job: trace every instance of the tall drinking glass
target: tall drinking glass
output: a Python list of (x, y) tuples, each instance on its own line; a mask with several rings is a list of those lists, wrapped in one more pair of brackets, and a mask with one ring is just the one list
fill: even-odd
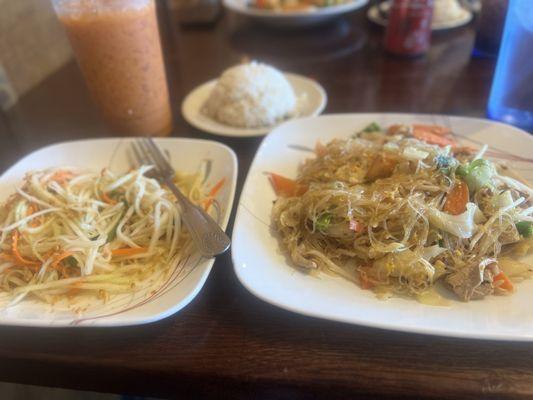
[(510, 0), (506, 18), (503, 36), (489, 99), (488, 106), (488, 113), (489, 117), (529, 130), (533, 131), (533, 0)]
[(90, 92), (110, 128), (117, 133), (135, 135), (168, 135), (172, 129), (172, 117), (155, 7), (154, 0), (52, 0), (55, 10), (67, 33)]

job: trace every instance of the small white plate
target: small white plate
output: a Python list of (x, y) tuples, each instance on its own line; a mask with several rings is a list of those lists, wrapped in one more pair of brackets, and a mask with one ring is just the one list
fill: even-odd
[[(175, 272), (163, 287), (151, 287), (135, 293), (114, 296), (105, 305), (98, 301), (80, 316), (70, 311), (58, 310), (51, 306), (30, 299), (26, 299), (14, 306), (0, 311), (0, 325), (39, 326), (65, 327), (70, 326), (120, 326), (142, 324), (160, 320), (175, 313), (187, 305), (200, 291), (210, 272), (214, 259), (206, 259), (197, 254), (191, 254), (183, 263), (179, 273)], [(128, 151), (133, 138), (107, 138), (59, 143), (38, 150), (21, 159), (0, 177), (0, 201), (4, 201), (21, 182), (26, 172), (52, 167), (67, 166), (89, 169), (101, 169), (105, 167), (117, 172), (126, 171), (131, 167), (131, 155)], [(220, 211), (217, 219), (222, 227), (226, 229), (233, 202), (237, 173), (237, 161), (235, 153), (225, 145), (212, 141), (178, 138), (157, 138), (156, 142), (163, 151), (170, 156), (171, 165), (178, 171), (195, 173), (204, 160), (211, 160), (210, 172), (205, 184), (208, 189), (221, 179), (226, 178), (226, 184), (216, 197)]]
[(368, 3), (368, 0), (352, 0), (344, 4), (325, 7), (319, 7), (307, 10), (293, 10), (289, 11), (271, 10), (267, 10), (251, 7), (248, 0), (224, 0), (223, 3), (225, 7), (239, 14), (244, 15), (274, 26), (299, 28), (297, 27), (306, 27), (322, 23), (363, 7)]
[[(445, 21), (433, 22), (432, 25), (432, 30), (434, 31), (451, 29), (466, 25), (470, 22), (473, 16), (472, 12), (463, 8), (461, 14), (457, 16), (457, 18)], [(378, 7), (380, 6), (376, 5), (369, 8), (367, 12), (367, 16), (369, 20), (379, 25), (383, 26), (387, 26), (387, 19), (383, 17), (380, 13)], [(383, 6), (388, 7), (388, 2)]]
[(340, 114), (289, 121), (276, 129), (263, 140), (249, 171), (240, 200), (233, 235), (232, 256), (236, 273), (240, 281), (251, 293), (272, 304), (291, 311), (322, 318), (382, 328), (421, 333), (473, 338), (533, 341), (533, 279), (517, 284), (517, 291), (511, 296), (491, 296), (480, 301), (462, 302), (453, 300), (448, 308), (423, 305), (411, 299), (395, 298), (380, 301), (372, 292), (363, 290), (349, 281), (328, 275), (314, 276), (303, 273), (288, 265), (270, 228), (272, 203), (276, 197), (264, 172), (275, 172), (290, 177), (296, 176), (297, 168), (302, 161), (312, 156), (310, 152), (302, 151), (302, 147), (313, 149), (318, 140), (325, 143), (335, 138), (346, 138), (373, 121), (385, 126), (397, 123), (436, 123), (450, 127), (458, 136), (460, 142), (477, 147), (486, 142), (501, 158), (510, 159), (509, 164), (530, 182), (533, 182), (533, 138), (522, 130), (503, 124), (481, 119), (419, 114)]
[[(216, 83), (215, 79), (201, 85), (188, 94), (182, 104), (182, 113), (186, 121), (195, 127), (206, 132), (221, 136), (242, 137), (249, 137), (267, 135), (275, 126), (256, 128), (242, 128), (225, 125), (210, 118), (201, 112), (203, 106), (210, 94)], [(296, 74), (284, 73), (286, 78), (293, 88), (297, 99), (300, 103), (300, 111), (299, 116), (305, 117), (319, 115), (325, 107), (327, 102), (327, 96), (325, 91), (319, 83), (311, 79)]]

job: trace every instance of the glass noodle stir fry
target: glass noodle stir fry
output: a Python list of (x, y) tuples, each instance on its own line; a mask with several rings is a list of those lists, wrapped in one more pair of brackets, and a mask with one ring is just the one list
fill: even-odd
[[(23, 184), (5, 203), (0, 212), (0, 304), (15, 304), (28, 296), (50, 303), (72, 298), (79, 294), (95, 295), (105, 302), (112, 294), (132, 292), (147, 285), (153, 286), (169, 277), (180, 260), (189, 253), (192, 245), (188, 232), (182, 225), (179, 209), (172, 194), (155, 180), (145, 176), (152, 166), (144, 166), (124, 174), (116, 174), (107, 169), (97, 172), (77, 171), (72, 169), (62, 168), (27, 173)], [(209, 208), (223, 181), (218, 184), (206, 196), (203, 185), (205, 171), (190, 175), (176, 174), (176, 183), (192, 201)]]
[(513, 293), (513, 281), (531, 276), (532, 268), (518, 259), (533, 249), (532, 206), (533, 190), (504, 165), (486, 159), (487, 145), (478, 151), (457, 145), (447, 128), (431, 125), (394, 125), (384, 130), (374, 123), (347, 139), (336, 139), (325, 145), (318, 143), (315, 150), (316, 157), (303, 162), (295, 181), (272, 173), (269, 177), (278, 196), (273, 207), (272, 218), (282, 246), (294, 264), (306, 271), (326, 271), (356, 282), (361, 288), (373, 290), (378, 296), (403, 295), (415, 297), (424, 303), (437, 304), (441, 299), (434, 289), (435, 283), (441, 282), (463, 301), (482, 298), (491, 294)]

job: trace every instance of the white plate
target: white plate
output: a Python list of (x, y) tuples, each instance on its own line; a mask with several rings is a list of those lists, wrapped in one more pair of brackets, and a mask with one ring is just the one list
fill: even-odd
[[(201, 110), (205, 102), (209, 96), (216, 83), (215, 79), (201, 85), (188, 94), (182, 104), (182, 113), (187, 122), (199, 129), (216, 135), (236, 137), (244, 137), (261, 136), (266, 134), (272, 130), (276, 126), (257, 128), (242, 128), (229, 126), (216, 121), (203, 114)], [(286, 78), (292, 86), (298, 101), (301, 101), (300, 106), (300, 116), (315, 116), (320, 114), (326, 106), (327, 100), (327, 96), (325, 91), (320, 84), (313, 80), (299, 75), (288, 73), (284, 73)]]
[[(472, 12), (463, 8), (461, 14), (457, 16), (457, 18), (445, 21), (433, 22), (432, 25), (432, 29), (433, 31), (450, 29), (459, 27), (468, 24), (471, 20), (473, 16)], [(378, 5), (374, 5), (368, 9), (367, 14), (368, 19), (377, 24), (383, 26), (387, 26), (387, 19), (383, 18), (379, 12)], [(384, 6), (388, 6), (387, 2)]]
[[(118, 326), (142, 324), (159, 320), (175, 313), (187, 305), (198, 293), (209, 275), (214, 259), (205, 259), (196, 254), (191, 254), (178, 275), (174, 273), (163, 288), (150, 288), (141, 292), (113, 297), (104, 305), (99, 303), (89, 308), (81, 317), (69, 311), (59, 311), (50, 306), (28, 299), (12, 307), (0, 311), (0, 325), (53, 326)], [(131, 155), (128, 151), (132, 138), (109, 138), (68, 142), (51, 145), (36, 151), (25, 157), (5, 172), (0, 178), (0, 201), (4, 201), (20, 183), (26, 172), (57, 166), (68, 166), (92, 169), (100, 169), (106, 167), (118, 172), (127, 171), (131, 166)], [(224, 177), (227, 182), (217, 196), (220, 211), (218, 218), (220, 224), (225, 230), (230, 214), (234, 196), (237, 172), (237, 160), (235, 154), (228, 146), (212, 141), (177, 138), (160, 138), (155, 141), (170, 157), (171, 163), (176, 170), (195, 173), (203, 160), (211, 160), (210, 173), (206, 181), (206, 188), (210, 187)], [(153, 289), (158, 289), (156, 293), (150, 293)]]
[(259, 149), (248, 174), (240, 200), (233, 235), (232, 255), (236, 274), (244, 286), (256, 296), (270, 303), (288, 310), (312, 316), (375, 327), (414, 332), (462, 337), (508, 340), (533, 340), (533, 279), (517, 284), (517, 292), (511, 296), (492, 296), (480, 301), (462, 302), (453, 300), (449, 307), (434, 307), (421, 304), (411, 299), (393, 298), (385, 301), (377, 299), (373, 293), (361, 289), (347, 280), (325, 275), (314, 277), (300, 272), (289, 265), (270, 229), (271, 208), (275, 195), (264, 172), (275, 172), (290, 177), (296, 176), (297, 165), (313, 154), (301, 150), (302, 145), (312, 150), (319, 139), (323, 143), (337, 137), (347, 137), (375, 120), (383, 127), (395, 123), (436, 123), (448, 126), (464, 138), (459, 141), (474, 146), (486, 143), (506, 157), (511, 153), (532, 160), (510, 162), (529, 182), (533, 181), (533, 140), (529, 134), (516, 128), (487, 120), (459, 117), (407, 114), (341, 114), (296, 120), (285, 123), (266, 137)]
[(307, 10), (281, 11), (268, 10), (264, 10), (248, 6), (249, 0), (224, 0), (223, 3), (225, 7), (235, 12), (261, 21), (272, 25), (284, 27), (302, 27), (314, 25), (330, 20), (348, 12), (361, 8), (367, 4), (369, 0), (353, 0), (345, 4)]

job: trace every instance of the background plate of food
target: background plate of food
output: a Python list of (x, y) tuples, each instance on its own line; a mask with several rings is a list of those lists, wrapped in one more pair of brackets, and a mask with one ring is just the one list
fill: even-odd
[[(432, 21), (432, 30), (443, 30), (455, 28), (466, 25), (472, 20), (473, 14), (471, 10), (467, 9), (457, 0), (435, 0)], [(391, 3), (386, 0), (369, 8), (367, 12), (367, 17), (373, 22), (382, 26), (386, 26)]]
[[(20, 160), (0, 177), (0, 196), (3, 204), (0, 215), (0, 325), (53, 326), (117, 326), (147, 323), (170, 316), (185, 306), (198, 294), (209, 274), (214, 260), (201, 258), (181, 220), (180, 211), (169, 191), (150, 176), (150, 166), (136, 164), (131, 146), (133, 138), (109, 138), (58, 143), (38, 150)], [(225, 228), (231, 211), (237, 172), (236, 155), (227, 146), (211, 141), (176, 138), (154, 139), (176, 170), (175, 182), (192, 201), (204, 208)]]
[(225, 7), (235, 12), (261, 21), (268, 24), (286, 27), (303, 27), (318, 24), (338, 17), (345, 13), (356, 10), (365, 6), (369, 0), (313, 0), (309, 1), (305, 0), (224, 0), (223, 3)]
[(533, 140), (529, 134), (511, 126), (481, 119), (435, 115), (407, 114), (341, 114), (289, 121), (276, 129), (263, 141), (252, 164), (241, 195), (233, 236), (233, 258), (236, 274), (245, 287), (261, 299), (288, 310), (312, 316), (370, 326), (412, 332), (462, 337), (508, 340), (533, 340), (533, 313), (530, 306), (533, 299), (532, 261), (533, 229), (532, 222)]
[(265, 135), (282, 122), (298, 117), (313, 116), (320, 114), (326, 106), (327, 98), (326, 93), (320, 84), (313, 80), (297, 74), (283, 73), (270, 65), (254, 62), (242, 64), (227, 69), (217, 80), (213, 80), (201, 85), (188, 94), (182, 104), (182, 114), (189, 123), (199, 129), (216, 135), (244, 137)]

